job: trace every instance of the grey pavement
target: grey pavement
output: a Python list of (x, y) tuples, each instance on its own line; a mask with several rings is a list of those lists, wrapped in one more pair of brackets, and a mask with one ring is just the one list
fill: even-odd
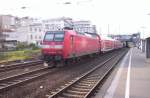
[[(132, 48), (124, 58), (118, 65), (107, 80), (106, 81), (99, 91), (95, 97), (96, 98), (150, 98), (150, 61), (145, 58), (145, 54), (141, 52), (141, 51), (136, 48)], [(131, 68), (130, 70), (129, 66), (130, 64)], [(131, 52), (132, 50), (132, 54)], [(128, 84), (127, 82), (128, 80)]]

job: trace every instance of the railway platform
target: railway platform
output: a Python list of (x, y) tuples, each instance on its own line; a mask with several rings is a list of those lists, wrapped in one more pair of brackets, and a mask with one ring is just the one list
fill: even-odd
[(131, 48), (130, 50), (118, 65), (113, 71), (110, 76), (106, 80), (104, 84), (98, 91), (95, 97), (96, 98), (150, 98), (150, 64), (149, 60), (146, 59), (145, 54), (141, 52), (141, 51), (136, 48)]

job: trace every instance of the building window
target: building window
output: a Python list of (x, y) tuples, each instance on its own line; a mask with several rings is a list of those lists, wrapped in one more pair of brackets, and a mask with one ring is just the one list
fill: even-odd
[(35, 36), (35, 39), (37, 39), (37, 36)]
[(41, 32), (41, 29), (39, 27), (39, 32)]
[(31, 35), (30, 37), (32, 41), (33, 37), (33, 36)]
[(32, 28), (30, 28), (30, 31), (32, 31)]
[(45, 26), (46, 29), (49, 29), (49, 25), (47, 23)]
[(37, 28), (35, 28), (35, 32), (37, 32)]

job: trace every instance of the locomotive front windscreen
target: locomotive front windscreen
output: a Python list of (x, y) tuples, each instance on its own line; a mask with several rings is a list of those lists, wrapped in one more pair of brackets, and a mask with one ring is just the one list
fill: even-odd
[(64, 32), (47, 32), (44, 38), (44, 41), (63, 41), (64, 37)]

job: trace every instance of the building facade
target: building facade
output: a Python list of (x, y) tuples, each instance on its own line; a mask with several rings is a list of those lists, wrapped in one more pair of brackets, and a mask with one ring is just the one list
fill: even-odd
[(83, 33), (87, 32), (92, 33), (96, 33), (96, 26), (91, 24), (91, 22), (89, 21), (82, 21), (84, 20), (78, 21), (73, 21), (73, 19), (72, 18), (64, 17), (56, 18), (52, 19), (48, 19), (44, 20), (36, 19), (28, 17), (23, 17), (21, 18), (9, 15), (0, 15), (0, 49), (1, 48), (4, 46), (1, 43), (5, 41), (5, 40), (9, 41), (9, 43), (17, 41), (18, 42), (27, 42), (29, 44), (33, 43), (37, 45), (40, 45), (40, 43), (43, 39), (46, 31), (62, 30), (66, 27), (71, 28), (77, 31), (78, 32)]
[(86, 32), (93, 33), (97, 33), (96, 28), (96, 26), (91, 24), (91, 22), (89, 21), (75, 21), (73, 22), (74, 26), (74, 30), (80, 33), (85, 33)]
[[(8, 41), (5, 39), (8, 37), (10, 37), (5, 33), (9, 32), (13, 32), (16, 28), (16, 18), (14, 16), (10, 15), (0, 15), (0, 51), (6, 50), (4, 49), (7, 47), (7, 43)], [(9, 41), (9, 44), (10, 43), (15, 41), (13, 40)]]
[(37, 45), (40, 45), (40, 43), (42, 40), (45, 34), (43, 24), (41, 23), (34, 23), (28, 27), (30, 28), (28, 38), (28, 43), (33, 43)]
[(14, 30), (15, 29), (16, 21), (16, 17), (15, 17), (11, 15), (0, 15), (0, 20), (1, 28), (2, 28), (6, 30)]
[(73, 28), (73, 23), (71, 18), (62, 17), (60, 18), (51, 19), (43, 20), (43, 23), (45, 31), (49, 31), (58, 30), (63, 30), (65, 26), (66, 27)]
[(21, 39), (17, 41), (23, 42), (27, 42), (29, 44), (33, 43), (37, 45), (39, 45), (43, 38), (44, 34), (43, 29), (44, 31), (44, 28), (42, 22), (41, 20), (40, 22), (40, 20), (27, 17), (22, 17), (24, 18), (20, 18), (19, 25), (21, 25), (17, 28), (17, 32), (21, 35), (19, 36), (22, 36), (22, 38), (19, 38)]

